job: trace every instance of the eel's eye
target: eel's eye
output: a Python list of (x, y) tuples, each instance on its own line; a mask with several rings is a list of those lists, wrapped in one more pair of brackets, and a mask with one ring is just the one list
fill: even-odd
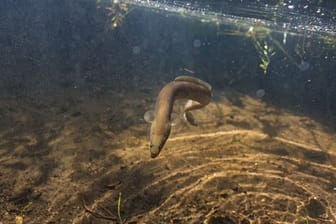
[(152, 148), (153, 148), (154, 145), (152, 144), (151, 143), (149, 147)]

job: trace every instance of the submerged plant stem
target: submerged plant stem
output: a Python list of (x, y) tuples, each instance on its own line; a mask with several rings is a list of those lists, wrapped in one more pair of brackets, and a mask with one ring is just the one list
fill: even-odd
[(122, 197), (121, 196), (121, 192), (119, 192), (118, 202), (117, 206), (117, 210), (119, 221), (120, 224), (123, 224), (123, 219), (121, 217), (121, 203)]

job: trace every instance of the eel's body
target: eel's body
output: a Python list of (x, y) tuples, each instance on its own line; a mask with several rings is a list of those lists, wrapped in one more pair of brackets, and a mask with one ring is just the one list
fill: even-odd
[(211, 86), (207, 83), (203, 81), (193, 77), (185, 76), (180, 76), (173, 81), (164, 86), (160, 92), (156, 102), (154, 115), (154, 119), (151, 126), (150, 135), (150, 149), (151, 157), (154, 158), (158, 156), (169, 136), (171, 128), (171, 115), (173, 107), (175, 100), (180, 99), (190, 99), (185, 106), (184, 112), (185, 117), (188, 121), (192, 123), (192, 117), (190, 113), (191, 110), (199, 109), (205, 106), (210, 102), (212, 95), (211, 90)]

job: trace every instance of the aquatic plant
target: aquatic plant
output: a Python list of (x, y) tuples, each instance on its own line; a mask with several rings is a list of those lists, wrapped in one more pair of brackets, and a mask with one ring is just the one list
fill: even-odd
[(119, 222), (121, 224), (123, 224), (125, 220), (122, 219), (121, 214), (121, 203), (122, 199), (121, 192), (119, 192), (119, 194), (117, 206), (117, 211)]
[[(118, 221), (121, 224), (125, 223), (126, 219), (123, 219), (121, 216), (121, 208), (122, 196), (120, 191), (119, 193), (117, 205), (117, 215), (113, 214), (108, 209), (103, 206), (99, 206), (104, 211), (108, 213), (108, 215), (94, 211), (94, 209), (88, 207), (83, 198), (83, 206), (86, 212), (90, 213), (92, 215), (97, 218), (101, 219), (110, 220), (116, 222)], [(98, 202), (99, 203), (97, 200), (92, 207), (98, 207)], [(115, 186), (116, 185), (111, 185), (108, 187), (114, 188)]]
[(334, 36), (322, 36), (321, 38), (324, 44), (329, 46), (331, 48), (336, 48), (336, 37)]
[[(285, 50), (284, 45), (286, 44), (287, 34), (285, 31), (283, 34), (283, 43), (279, 42), (278, 40), (273, 37), (271, 30), (265, 27), (261, 26), (254, 26), (256, 27), (251, 26), (247, 31), (239, 29), (233, 31), (219, 32), (219, 34), (226, 35), (241, 36), (250, 39), (258, 54), (261, 61), (260, 62), (259, 66), (262, 70), (264, 74), (267, 74), (269, 66), (271, 62), (271, 58), (275, 55), (277, 51), (281, 52), (287, 59), (299, 69), (303, 72), (309, 68), (309, 63), (305, 62), (303, 58), (304, 53), (305, 49), (304, 45), (306, 37), (306, 34), (303, 35), (303, 41), (302, 45), (298, 45), (299, 50), (296, 50), (296, 54), (299, 56), (300, 60), (298, 61)], [(324, 40), (331, 45), (336, 44), (336, 39), (328, 38)]]
[[(276, 45), (274, 39), (269, 37), (271, 37), (271, 33), (270, 29), (261, 26), (257, 26), (255, 27), (251, 26), (247, 31), (241, 30), (240, 29), (232, 31), (224, 32), (220, 32), (220, 34), (228, 35), (239, 36), (245, 37), (251, 40), (253, 45), (257, 51), (261, 61), (259, 65), (259, 66), (262, 70), (264, 74), (267, 74), (268, 68), (271, 61), (271, 57), (275, 55), (274, 45)], [(281, 49), (283, 49), (282, 46)]]
[(100, 0), (96, 0), (97, 9), (98, 8), (102, 8), (107, 10), (108, 11), (108, 15), (110, 18), (110, 24), (112, 29), (115, 29), (121, 26), (122, 22), (123, 22), (126, 15), (131, 11), (129, 7), (126, 3), (121, 2), (118, 0), (112, 0), (106, 6), (105, 2), (104, 2)]
[(269, 30), (265, 29), (260, 30), (264, 32), (259, 32), (257, 37), (257, 33), (254, 28), (255, 27), (249, 27), (251, 28), (247, 31), (247, 35), (253, 40), (253, 44), (257, 51), (259, 55), (261, 62), (259, 65), (265, 75), (267, 72), (268, 67), (271, 61), (271, 57), (275, 55), (274, 47), (268, 43), (268, 41), (263, 39), (267, 39), (265, 38), (270, 35)]
[(111, 18), (111, 24), (112, 28), (116, 28), (120, 26), (129, 10), (128, 5), (124, 3), (122, 3), (117, 0), (112, 0), (111, 2), (111, 6), (106, 8), (109, 12), (108, 14)]

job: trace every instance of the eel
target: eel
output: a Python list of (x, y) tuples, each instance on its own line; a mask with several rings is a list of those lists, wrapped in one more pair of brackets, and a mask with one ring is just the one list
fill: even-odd
[(160, 153), (166, 142), (170, 134), (171, 128), (171, 115), (173, 108), (175, 100), (180, 99), (188, 99), (188, 100), (184, 108), (184, 118), (192, 124), (196, 125), (190, 111), (202, 108), (206, 106), (210, 101), (212, 97), (212, 87), (206, 82), (191, 76), (179, 76), (173, 81), (164, 86), (160, 92), (158, 96), (156, 101), (154, 115), (154, 119), (152, 122), (150, 130), (150, 153), (152, 158), (157, 157)]

